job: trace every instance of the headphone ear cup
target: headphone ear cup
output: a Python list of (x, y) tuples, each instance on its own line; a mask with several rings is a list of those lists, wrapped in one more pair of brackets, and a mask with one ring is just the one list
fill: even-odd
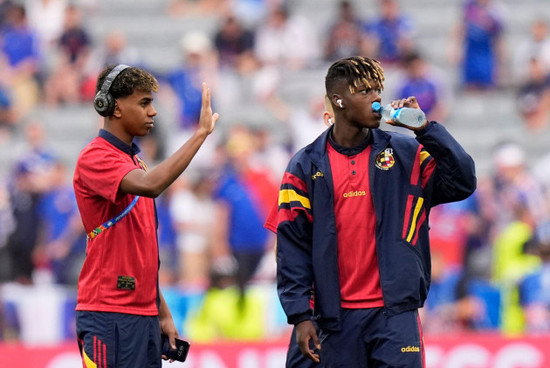
[(94, 108), (101, 116), (106, 117), (112, 115), (114, 111), (114, 101), (110, 93), (103, 93), (100, 90), (96, 95), (94, 99)]

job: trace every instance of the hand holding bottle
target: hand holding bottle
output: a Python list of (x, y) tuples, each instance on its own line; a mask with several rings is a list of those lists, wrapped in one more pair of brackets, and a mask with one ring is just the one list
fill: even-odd
[(373, 102), (372, 107), (373, 111), (378, 112), (387, 124), (404, 127), (414, 131), (417, 131), (423, 129), (427, 123), (426, 117), (423, 111), (420, 109), (415, 97), (413, 96), (405, 99), (395, 100), (390, 104), (383, 106), (378, 102)]

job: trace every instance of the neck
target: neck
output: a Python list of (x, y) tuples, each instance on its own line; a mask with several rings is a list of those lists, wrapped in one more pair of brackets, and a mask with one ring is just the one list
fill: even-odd
[(354, 147), (362, 143), (369, 134), (369, 128), (359, 128), (344, 126), (340, 126), (334, 125), (332, 132), (332, 137), (335, 142), (339, 145), (345, 147)]
[(113, 122), (110, 118), (105, 118), (104, 122), (104, 126), (103, 129), (104, 129), (118, 138), (125, 143), (129, 145), (132, 145), (133, 140), (133, 136), (129, 134), (121, 128), (118, 128), (122, 125), (117, 122)]

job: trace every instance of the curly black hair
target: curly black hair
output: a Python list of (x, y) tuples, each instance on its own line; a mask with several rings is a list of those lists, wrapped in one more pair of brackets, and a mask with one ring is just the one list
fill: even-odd
[[(138, 67), (128, 67), (119, 73), (114, 80), (109, 90), (110, 93), (115, 99), (128, 96), (134, 93), (135, 90), (157, 92), (159, 87), (157, 79), (150, 73), (145, 70)], [(96, 93), (100, 90), (107, 76), (117, 65), (110, 65), (102, 70), (98, 77), (96, 85)]]

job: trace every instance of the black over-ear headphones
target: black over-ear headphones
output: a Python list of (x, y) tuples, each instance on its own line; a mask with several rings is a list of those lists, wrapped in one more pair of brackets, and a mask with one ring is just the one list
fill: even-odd
[(109, 91), (111, 86), (113, 82), (116, 78), (124, 69), (129, 68), (129, 65), (120, 64), (115, 67), (110, 72), (105, 79), (100, 89), (97, 93), (95, 97), (93, 102), (95, 110), (102, 116), (106, 117), (112, 115), (114, 111), (115, 107), (115, 101), (113, 97)]

